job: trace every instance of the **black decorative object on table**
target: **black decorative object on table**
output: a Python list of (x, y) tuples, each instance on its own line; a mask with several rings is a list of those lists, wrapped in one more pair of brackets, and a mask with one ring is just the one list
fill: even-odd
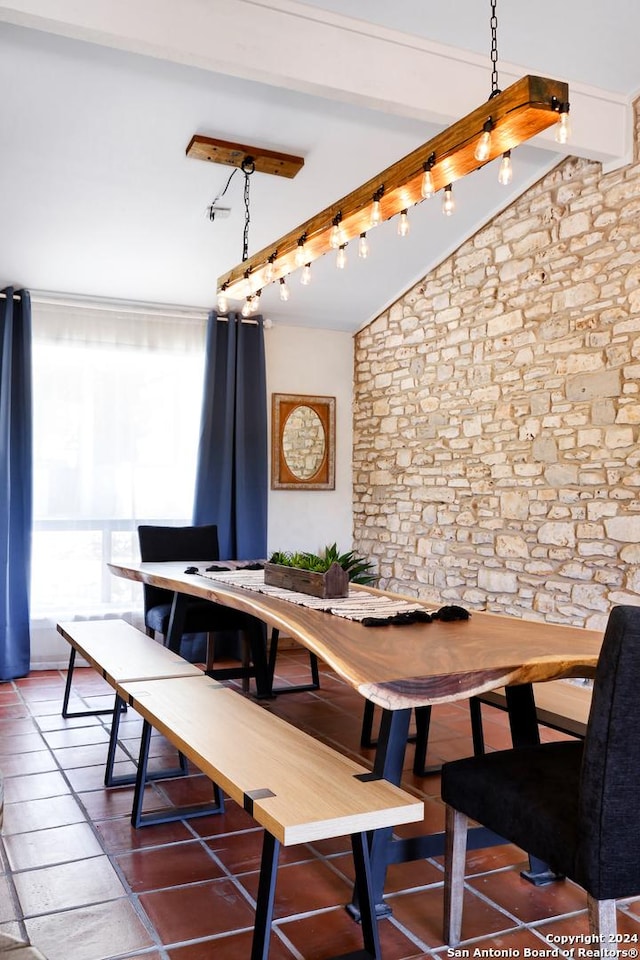
[(469, 611), (462, 607), (457, 605), (445, 605), (432, 614), (432, 619), (446, 622), (450, 622), (458, 620), (468, 620), (470, 616)]

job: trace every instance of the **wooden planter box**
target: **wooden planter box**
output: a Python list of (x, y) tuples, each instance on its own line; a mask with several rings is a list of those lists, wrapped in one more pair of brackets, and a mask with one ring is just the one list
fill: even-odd
[(349, 580), (347, 572), (335, 561), (325, 573), (319, 573), (293, 567), (266, 562), (264, 569), (264, 583), (324, 599), (346, 597), (348, 593)]

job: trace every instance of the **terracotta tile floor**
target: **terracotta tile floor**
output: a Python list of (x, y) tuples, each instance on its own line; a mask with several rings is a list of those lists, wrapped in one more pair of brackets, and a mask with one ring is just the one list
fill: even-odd
[[(0, 930), (29, 936), (50, 960), (107, 960), (113, 958), (160, 960), (242, 960), (249, 957), (262, 835), (249, 815), (229, 801), (223, 814), (134, 830), (129, 823), (133, 788), (103, 788), (109, 717), (64, 719), (60, 718), (65, 671), (46, 671), (0, 686), (0, 768), (4, 771), (6, 794), (0, 899)], [(507, 845), (469, 853), (462, 947), (511, 951), (514, 957), (545, 948), (545, 935), (587, 932), (585, 894), (568, 881), (537, 889), (519, 877), (526, 858), (520, 849)], [(348, 838), (282, 850), (270, 957), (274, 960), (320, 960), (361, 948), (360, 930), (343, 908), (350, 896), (353, 873)], [(437, 858), (389, 867), (386, 890), (392, 915), (379, 923), (385, 960), (448, 956), (441, 937), (442, 863)], [(371, 760), (374, 752), (359, 750), (362, 700), (328, 670), (321, 671), (321, 690), (276, 698), (265, 707), (348, 753)], [(428, 761), (432, 764), (471, 753), (468, 711), (464, 703), (433, 709)], [(212, 784), (194, 769), (188, 778), (154, 783), (147, 790), (145, 809), (208, 802)], [(413, 747), (408, 747), (404, 784), (426, 799), (425, 825), (432, 830), (442, 829), (443, 813), (437, 773), (420, 779), (411, 773)], [(111, 705), (112, 692), (93, 670), (80, 668), (75, 675), (72, 709)], [(122, 721), (116, 773), (132, 772), (141, 722), (130, 710)], [(277, 682), (301, 682), (308, 674), (308, 657), (301, 651), (281, 651)], [(485, 738), (489, 748), (498, 749), (509, 743), (505, 714), (485, 708)], [(639, 900), (620, 905), (619, 931), (640, 934)], [(154, 735), (152, 754), (154, 765), (174, 765), (176, 756), (164, 739)], [(405, 836), (417, 833), (414, 824), (397, 831)], [(559, 736), (545, 730), (545, 739)]]

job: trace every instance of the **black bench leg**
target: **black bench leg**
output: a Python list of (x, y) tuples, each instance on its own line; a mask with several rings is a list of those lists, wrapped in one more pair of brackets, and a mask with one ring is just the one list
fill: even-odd
[(68, 707), (71, 691), (72, 682), (76, 656), (76, 649), (72, 646), (70, 652), (61, 714), (64, 719), (91, 716), (99, 716), (108, 715), (113, 712), (110, 708), (95, 710), (69, 711)]
[(267, 960), (269, 951), (277, 875), (277, 869), (280, 846), (280, 842), (266, 830), (264, 835), (255, 920), (254, 932), (252, 944), (251, 960)]
[[(120, 721), (122, 711), (125, 706), (124, 701), (116, 694), (113, 711), (113, 716), (110, 734), (104, 781), (106, 787), (117, 785), (121, 782), (121, 778), (115, 777), (113, 772), (117, 745)], [(127, 782), (132, 783), (135, 779), (135, 775), (131, 775), (131, 777)]]
[[(113, 718), (110, 735), (104, 782), (106, 787), (129, 785), (136, 783), (137, 773), (117, 775), (113, 774), (121, 715), (127, 708), (127, 704), (116, 694), (113, 712)], [(156, 771), (146, 774), (146, 780), (166, 779), (184, 776), (188, 776), (188, 762), (186, 757), (179, 751), (179, 767)]]
[(377, 916), (374, 900), (371, 865), (369, 851), (369, 835), (364, 832), (357, 834), (353, 834), (351, 838), (355, 870), (356, 886), (364, 944), (365, 957), (375, 960), (380, 960), (381, 956)]
[[(161, 773), (148, 774), (147, 769), (152, 728), (149, 722), (144, 719), (140, 747), (140, 752), (136, 777), (131, 822), (135, 828), (153, 824), (173, 822), (179, 820), (224, 812), (224, 799), (218, 785), (213, 783), (214, 803), (210, 806), (198, 806), (177, 808), (170, 812), (164, 811), (156, 813), (143, 814), (142, 810), (146, 783), (153, 779), (158, 779), (166, 775)], [(186, 773), (186, 757), (184, 763)]]

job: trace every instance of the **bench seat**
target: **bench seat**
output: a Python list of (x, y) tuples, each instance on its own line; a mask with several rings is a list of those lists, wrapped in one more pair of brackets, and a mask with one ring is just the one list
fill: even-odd
[(83, 658), (100, 673), (107, 682), (114, 687), (117, 683), (129, 680), (161, 678), (174, 676), (203, 675), (201, 670), (122, 619), (98, 620), (61, 622), (57, 626), (58, 631)]
[[(71, 645), (70, 657), (62, 711), (64, 717), (98, 714), (113, 714), (104, 780), (106, 786), (118, 786), (135, 783), (135, 774), (114, 775), (114, 767), (121, 714), (123, 706), (121, 699), (116, 695), (113, 710), (103, 710), (72, 713), (67, 710), (76, 654), (81, 656), (116, 690), (117, 684), (129, 680), (147, 680), (183, 676), (204, 676), (203, 671), (122, 619), (96, 620), (60, 622), (57, 626), (58, 631)], [(152, 777), (156, 779), (172, 775), (185, 775), (187, 771), (186, 763), (181, 756), (179, 768), (155, 772)]]
[[(119, 684), (117, 693), (145, 719), (132, 819), (135, 826), (145, 822), (142, 816), (146, 760), (150, 727), (157, 729), (215, 783), (244, 808), (265, 830), (252, 953), (252, 960), (267, 960), (271, 927), (279, 847), (351, 835), (356, 873), (356, 884), (365, 948), (358, 956), (380, 958), (377, 924), (371, 887), (368, 832), (373, 830), (422, 820), (424, 803), (384, 779), (377, 779), (366, 767), (343, 755), (213, 679), (204, 676)], [(184, 816), (176, 811), (174, 820)]]
[(307, 842), (420, 820), (423, 809), (422, 802), (384, 780), (372, 780), (369, 769), (319, 741), (231, 689), (208, 677), (178, 678), (155, 683), (136, 682), (119, 685), (118, 692), (137, 712), (181, 751), (202, 771), (240, 805), (251, 806), (253, 817), (284, 845)]

